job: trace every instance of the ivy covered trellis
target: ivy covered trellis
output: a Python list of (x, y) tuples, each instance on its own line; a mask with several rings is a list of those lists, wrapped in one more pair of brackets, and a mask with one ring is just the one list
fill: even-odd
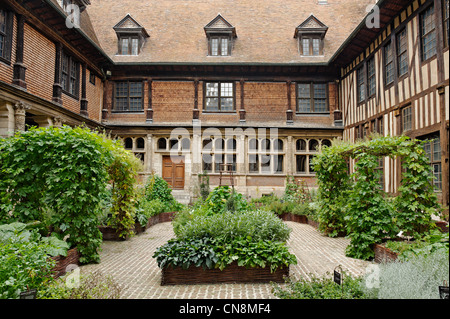
[[(320, 230), (330, 236), (335, 236), (341, 232), (346, 232), (351, 241), (346, 252), (348, 256), (361, 259), (368, 259), (374, 256), (372, 245), (380, 242), (386, 238), (394, 238), (401, 231), (415, 238), (419, 238), (433, 227), (432, 214), (438, 214), (440, 207), (431, 182), (431, 168), (424, 150), (422, 141), (411, 139), (405, 136), (387, 137), (373, 136), (370, 140), (366, 140), (353, 144), (337, 141), (330, 147), (323, 148), (322, 152), (315, 158), (313, 163), (317, 178), (319, 189), (318, 193)], [(379, 159), (384, 157), (397, 158), (401, 161), (402, 171), (401, 182), (398, 188), (397, 196), (393, 197), (384, 192), (379, 183), (382, 172), (379, 168)], [(348, 174), (348, 161), (354, 159), (354, 173)]]

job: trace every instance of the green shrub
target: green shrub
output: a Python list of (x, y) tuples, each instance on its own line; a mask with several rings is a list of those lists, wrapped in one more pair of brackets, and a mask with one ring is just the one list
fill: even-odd
[(220, 186), (213, 189), (208, 196), (205, 201), (201, 202), (201, 209), (208, 215), (218, 214), (223, 213), (227, 211), (237, 212), (247, 210), (249, 206), (247, 202), (244, 198), (242, 194), (238, 193), (232, 188), (228, 186)]
[[(85, 263), (99, 261), (98, 249), (102, 241), (101, 234), (97, 226), (108, 181), (119, 182), (107, 171), (113, 163), (120, 168), (123, 163), (116, 158), (123, 148), (118, 141), (113, 141), (103, 134), (99, 134), (83, 127), (72, 128), (66, 125), (61, 128), (32, 128), (25, 132), (18, 132), (14, 136), (0, 140), (0, 222), (7, 223), (15, 221), (25, 222), (46, 220), (62, 237), (67, 236), (71, 247), (76, 246), (81, 254), (80, 262)], [(113, 200), (112, 204), (121, 206), (111, 208), (112, 213), (124, 209), (122, 200), (118, 197), (118, 201)], [(121, 188), (127, 192), (129, 185), (121, 183)], [(51, 220), (46, 216), (49, 212)]]
[(283, 221), (270, 212), (261, 210), (256, 211), (248, 211), (236, 213), (226, 212), (225, 213), (208, 216), (192, 212), (192, 216), (186, 218), (184, 215), (180, 220), (178, 215), (173, 221), (174, 231), (177, 237), (183, 239), (210, 237), (213, 238), (224, 238), (232, 240), (240, 237), (245, 238), (249, 236), (256, 240), (268, 240), (284, 242), (288, 240), (291, 230)]
[(175, 200), (172, 194), (172, 190), (169, 185), (162, 177), (158, 175), (153, 173), (154, 174), (150, 175), (145, 186), (145, 198), (150, 201), (157, 199), (163, 202), (171, 202)]
[(273, 272), (277, 269), (283, 267), (287, 267), (292, 264), (297, 264), (296, 256), (290, 253), (287, 246), (284, 242), (260, 239), (257, 239), (250, 236), (245, 237), (238, 237), (231, 240), (215, 239), (215, 243), (214, 250), (218, 259), (216, 267), (222, 270), (228, 265), (235, 261), (236, 261), (239, 266), (250, 268), (251, 267), (270, 267), (271, 272)]
[(270, 211), (271, 211), (277, 215), (281, 215), (285, 213), (291, 213), (296, 205), (296, 203), (289, 201), (273, 201), (264, 208)]
[(238, 266), (249, 267), (270, 267), (272, 272), (281, 267), (297, 263), (295, 255), (290, 254), (285, 244), (280, 242), (265, 240), (255, 240), (251, 237), (243, 238), (235, 238), (231, 241), (224, 238), (214, 238), (204, 237), (200, 238), (182, 239), (178, 238), (169, 240), (166, 244), (158, 248), (155, 252), (153, 256), (157, 261), (159, 268), (171, 266), (186, 269), (191, 266), (207, 268), (218, 268), (222, 270), (228, 265), (235, 261), (237, 262)]
[(157, 248), (153, 256), (156, 260), (159, 267), (162, 269), (171, 265), (174, 267), (182, 267), (183, 269), (187, 269), (192, 265), (196, 267), (213, 268), (218, 260), (214, 251), (213, 242), (210, 238), (195, 238), (184, 240), (176, 238), (170, 240), (164, 245)]
[(12, 224), (0, 225), (0, 299), (15, 299), (19, 297), (20, 293), (28, 289), (40, 288), (44, 285), (52, 281), (52, 269), (56, 262), (48, 257), (60, 255), (66, 256), (69, 247), (67, 243), (55, 237), (43, 237), (38, 233), (37, 229), (30, 229), (30, 226), (22, 223), (10, 223)]
[(302, 277), (299, 281), (295, 281), (291, 279), (287, 280), (287, 285), (283, 287), (279, 285), (273, 285), (273, 292), (278, 298), (285, 299), (365, 299), (370, 297), (362, 288), (362, 278), (358, 277), (354, 277), (343, 271), (343, 276), (342, 285), (336, 284), (332, 278), (332, 274), (328, 273), (324, 276), (320, 277), (310, 273), (310, 279)]
[(66, 284), (66, 277), (61, 277), (38, 290), (37, 297), (39, 299), (119, 299), (123, 288), (116, 282), (112, 276), (103, 275), (99, 270), (85, 275), (84, 274), (80, 275), (79, 281), (80, 285), (77, 287), (68, 287)]
[(147, 224), (150, 217), (155, 216), (166, 211), (168, 207), (167, 204), (158, 199), (152, 200), (150, 201), (145, 198), (142, 198), (139, 202), (138, 206), (136, 210), (136, 221), (137, 221), (142, 225), (140, 226), (144, 226)]

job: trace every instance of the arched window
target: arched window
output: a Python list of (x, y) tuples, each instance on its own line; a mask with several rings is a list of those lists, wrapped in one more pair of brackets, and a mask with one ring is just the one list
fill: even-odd
[(178, 150), (178, 145), (179, 141), (180, 140), (176, 139), (173, 138), (169, 140), (169, 144), (170, 150)]
[(270, 151), (270, 140), (268, 139), (263, 139), (261, 142), (261, 150), (264, 151)]
[(306, 141), (302, 139), (298, 139), (296, 142), (296, 150), (299, 151), (306, 151)]
[(217, 138), (219, 139), (215, 139), (214, 143), (215, 147), (215, 151), (220, 151), (224, 149), (224, 140), (221, 138)]
[(157, 143), (159, 151), (160, 150), (166, 150), (167, 148), (167, 142), (166, 138), (159, 138)]
[(325, 146), (330, 147), (331, 145), (331, 141), (327, 139), (323, 139), (325, 140), (322, 140), (322, 146)]
[(125, 149), (132, 149), (133, 147), (133, 142), (132, 138), (129, 137), (124, 140)]
[(203, 150), (211, 150), (212, 148), (212, 140), (210, 139), (204, 139), (203, 142)]
[(274, 142), (274, 150), (277, 151), (282, 151), (283, 149), (283, 141), (280, 139), (276, 139)]
[(137, 149), (144, 149), (145, 147), (145, 142), (144, 138), (141, 137), (137, 139)]
[(183, 140), (182, 138), (181, 145), (182, 151), (189, 151), (190, 149), (190, 140), (188, 138), (184, 138)]
[(309, 141), (309, 151), (318, 151), (319, 144), (317, 140), (313, 139), (312, 139), (310, 140)]
[(250, 139), (249, 142), (249, 149), (255, 151), (259, 150), (258, 149), (258, 143), (257, 139)]
[(236, 139), (228, 139), (227, 142), (227, 149), (228, 151), (232, 151), (236, 150)]

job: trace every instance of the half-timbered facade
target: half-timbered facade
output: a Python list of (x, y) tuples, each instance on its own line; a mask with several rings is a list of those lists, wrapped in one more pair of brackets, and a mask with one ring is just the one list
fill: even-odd
[[(368, 12), (374, 1), (330, 0), (286, 0), (279, 4), (266, 0), (214, 1), (192, 0), (188, 1), (86, 0), (1, 0), (0, 5), (0, 136), (7, 136), (30, 126), (77, 125), (84, 123), (93, 128), (100, 128), (122, 139), (126, 148), (134, 152), (144, 163), (143, 176), (155, 172), (166, 179), (180, 198), (190, 199), (195, 193), (199, 174), (207, 172), (212, 185), (233, 183), (237, 190), (251, 197), (283, 192), (286, 175), (292, 175), (314, 188), (315, 180), (311, 161), (323, 145), (330, 145), (335, 137), (353, 141), (375, 131), (385, 135), (407, 134), (412, 137), (431, 140), (426, 146), (435, 177), (434, 184), (444, 203), (448, 203), (448, 127), (449, 113), (448, 0), (379, 0), (373, 12)], [(384, 170), (384, 190), (395, 193), (400, 181), (399, 161), (385, 159), (379, 163)]]
[[(405, 1), (400, 8), (384, 24), (377, 33), (368, 34), (364, 27), (357, 30), (356, 34), (348, 41), (347, 50), (353, 49), (355, 53), (343, 52), (337, 59), (343, 58), (340, 82), (340, 104), (344, 120), (343, 139), (353, 141), (362, 138), (373, 132), (387, 136), (404, 135), (423, 140), (429, 140), (425, 147), (432, 168), (435, 191), (443, 198), (443, 204), (448, 205), (449, 182), (448, 177), (449, 95), (449, 60), (448, 29), (449, 1), (444, 0), (434, 1), (418, 1)], [(395, 194), (400, 183), (401, 169), (400, 160), (387, 158), (380, 160), (380, 167), (384, 170), (383, 187), (387, 191)], [(388, 3), (385, 8), (392, 11), (395, 6)]]

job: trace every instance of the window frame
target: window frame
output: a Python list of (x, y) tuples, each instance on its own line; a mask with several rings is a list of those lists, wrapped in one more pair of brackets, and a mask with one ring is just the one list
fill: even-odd
[(443, 48), (447, 48), (449, 47), (450, 37), (450, 29), (449, 31), (450, 26), (450, 22), (449, 17), (450, 12), (449, 4), (450, 0), (442, 0), (442, 7), (443, 5), (442, 12), (443, 34), (443, 38), (444, 42)]
[[(236, 86), (234, 81), (204, 81), (203, 84), (203, 104), (202, 113), (236, 113)], [(216, 98), (218, 99), (218, 103), (217, 110), (208, 110), (206, 107), (207, 99), (209, 98)], [(231, 84), (232, 86), (232, 96), (223, 96), (221, 95), (222, 87), (221, 89), (221, 84), (225, 84), (226, 83)], [(217, 84), (218, 86), (218, 95), (216, 96), (207, 96), (207, 85), (210, 84)], [(222, 110), (222, 105), (221, 101), (226, 98), (231, 98), (232, 100), (232, 110)]]
[[(388, 87), (392, 85), (395, 81), (395, 75), (394, 56), (393, 43), (390, 39), (384, 46), (383, 48), (384, 68), (384, 73), (385, 87)], [(388, 68), (391, 73), (392, 78), (393, 79), (389, 81), (388, 72)], [(388, 53), (390, 53), (390, 59), (388, 59)]]
[[(321, 36), (319, 35), (316, 36), (312, 35), (303, 35), (299, 37), (299, 47), (300, 55), (304, 57), (323, 56), (324, 54), (324, 49), (323, 40)], [(314, 48), (314, 40), (318, 40), (319, 41), (319, 45), (317, 54), (313, 54), (315, 53)], [(308, 40), (308, 52), (309, 53), (305, 54), (304, 45), (304, 40)]]
[[(429, 61), (437, 56), (437, 43), (436, 24), (435, 9), (434, 4), (432, 4), (419, 13), (419, 33), (420, 47), (420, 51), (421, 59), (422, 63)], [(432, 35), (434, 36), (434, 53), (429, 56), (425, 56), (424, 45), (424, 39)], [(430, 15), (432, 19), (433, 27), (431, 30), (424, 34), (423, 33), (423, 29), (425, 21), (424, 20), (424, 16), (430, 11), (432, 11)]]
[[(408, 32), (406, 27), (404, 27), (404, 28), (397, 32), (396, 35), (396, 44), (395, 51), (396, 49), (397, 67), (397, 74), (398, 78), (401, 78), (409, 75), (409, 64), (408, 43)], [(406, 62), (406, 71), (403, 73), (401, 73), (401, 61), (403, 60), (402, 56)], [(401, 51), (402, 47), (401, 38), (402, 40), (401, 34), (404, 33), (405, 44), (404, 45), (404, 50)]]
[[(231, 48), (232, 42), (231, 35), (212, 34), (208, 37), (208, 56), (217, 57), (231, 56), (232, 46)], [(213, 40), (217, 40), (217, 54), (213, 54)], [(224, 52), (222, 40), (223, 40), (225, 39), (227, 40), (226, 49), (226, 54), (223, 54)]]
[(12, 57), (13, 35), (14, 16), (13, 12), (4, 8), (0, 7), (0, 12), (3, 12), (5, 21), (4, 27), (4, 31), (0, 30), (0, 34), (3, 38), (3, 51), (0, 57), (0, 61), (10, 66)]
[[(377, 87), (376, 82), (376, 72), (375, 57), (373, 56), (369, 58), (368, 58), (366, 62), (366, 74), (367, 84), (366, 93), (367, 99), (370, 99), (376, 96), (376, 91)], [(373, 93), (372, 90), (372, 83), (373, 85)], [(369, 66), (372, 65), (372, 68)], [(373, 73), (370, 72), (373, 71)]]
[[(117, 55), (124, 56), (136, 56), (140, 54), (141, 50), (141, 40), (139, 34), (127, 34), (119, 33), (118, 36), (118, 51)], [(126, 39), (127, 41), (127, 46), (128, 46), (126, 55), (123, 52), (123, 45), (122, 41)], [(137, 40), (137, 50), (136, 54), (134, 54), (133, 49), (133, 40)]]
[[(442, 169), (442, 146), (440, 143), (440, 133), (432, 134), (425, 136), (417, 138), (427, 142), (423, 146), (426, 154), (429, 159), (429, 163), (431, 167), (431, 175), (434, 192), (442, 192), (442, 182), (443, 184), (442, 177), (443, 174)], [(436, 164), (439, 168), (439, 178), (437, 184), (435, 177), (435, 169)], [(439, 146), (439, 157), (435, 158), (436, 149), (435, 151), (436, 141)], [(429, 146), (429, 152), (427, 152), (427, 146)], [(441, 185), (438, 187), (436, 187), (436, 184)]]
[[(311, 137), (313, 138), (300, 137), (296, 137), (295, 140), (294, 156), (295, 168), (295, 174), (305, 176), (312, 176), (316, 174), (311, 168), (311, 162), (313, 157), (318, 155), (323, 145), (324, 141), (328, 141), (332, 145), (331, 138), (319, 138)], [(298, 171), (298, 158), (302, 155), (305, 159), (305, 171)], [(317, 149), (311, 149), (311, 141), (317, 141)], [(304, 142), (305, 149), (300, 149), (298, 148), (300, 140)]]
[[(409, 104), (406, 106), (401, 108), (400, 113), (401, 111), (401, 125), (402, 133), (409, 132), (407, 131), (412, 131), (414, 128), (414, 120), (413, 118), (414, 116), (413, 112), (413, 108), (411, 104)], [(409, 114), (405, 114), (407, 110), (409, 110)], [(406, 121), (409, 117), (410, 121), (411, 122)], [(407, 125), (408, 125), (408, 127), (404, 127)]]
[[(62, 92), (69, 96), (78, 100), (80, 95), (80, 71), (81, 63), (70, 55), (63, 51), (62, 50), (61, 57), (61, 82)], [(71, 93), (71, 80), (74, 79), (74, 83), (75, 91)], [(64, 70), (65, 60), (67, 60), (67, 68), (68, 69)], [(74, 72), (74, 68), (76, 69)]]
[[(273, 175), (271, 174), (281, 175), (285, 173), (286, 167), (286, 153), (285, 148), (286, 142), (281, 138), (277, 138), (273, 139), (265, 138), (249, 137), (247, 141), (248, 145), (248, 151), (246, 155), (248, 160), (247, 170), (249, 174), (254, 174)], [(256, 140), (256, 148), (251, 148), (251, 142)], [(268, 148), (263, 148), (263, 142), (268, 141)], [(281, 141), (281, 150), (276, 146), (278, 141)], [(269, 160), (263, 162), (264, 157)], [(256, 161), (251, 160), (252, 156)]]
[[(140, 113), (144, 112), (144, 88), (143, 81), (141, 80), (127, 80), (125, 81), (114, 81), (113, 97), (113, 101), (112, 112), (115, 113)], [(130, 110), (130, 83), (139, 83), (141, 87), (141, 97), (140, 95), (141, 103), (141, 109), (139, 110)], [(127, 110), (123, 109), (119, 110), (116, 109), (117, 105), (117, 84), (119, 83), (127, 83)], [(125, 96), (120, 96), (120, 98), (125, 98)], [(134, 96), (133, 96), (133, 98), (138, 98)]]
[[(296, 82), (296, 114), (300, 115), (311, 114), (330, 114), (329, 99), (329, 90), (327, 82)], [(315, 98), (315, 85), (324, 85), (325, 89), (325, 98), (319, 97)], [(300, 85), (309, 85), (309, 96), (308, 98), (300, 96)], [(326, 111), (316, 111), (315, 102), (317, 100), (324, 100), (326, 107)], [(309, 100), (309, 112), (300, 110), (300, 100)]]
[[(238, 141), (235, 137), (225, 138), (225, 139), (221, 137), (217, 138), (202, 138), (201, 161), (201, 165), (202, 171), (207, 172), (211, 174), (220, 174), (220, 164), (231, 164), (231, 168), (233, 173), (237, 173), (237, 145)], [(217, 141), (222, 140), (221, 147), (217, 147)], [(205, 162), (205, 156), (209, 156), (210, 162)], [(229, 143), (231, 140), (235, 140), (231, 147)], [(217, 161), (217, 158), (220, 158), (220, 162)], [(209, 167), (205, 167), (206, 164)]]
[(358, 105), (365, 102), (366, 100), (366, 94), (367, 96), (366, 87), (365, 70), (365, 65), (363, 65), (356, 69), (356, 75), (357, 95), (357, 103)]

